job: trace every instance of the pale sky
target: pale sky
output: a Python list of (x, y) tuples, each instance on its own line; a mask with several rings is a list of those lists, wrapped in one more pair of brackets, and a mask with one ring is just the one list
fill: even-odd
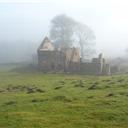
[(92, 30), (94, 30), (96, 37), (96, 47), (98, 50), (98, 52), (103, 52), (107, 57), (114, 56), (120, 56), (125, 54), (125, 49), (128, 48), (128, 0), (0, 0), (0, 44), (4, 41), (10, 42), (9, 46), (14, 41), (19, 40), (23, 40), (32, 42), (31, 46), (32, 45), (34, 44), (39, 45), (40, 41), (42, 41), (44, 36), (47, 35), (50, 28), (50, 20), (55, 16), (61, 14), (65, 14), (73, 18), (78, 21), (83, 23), (91, 27)]

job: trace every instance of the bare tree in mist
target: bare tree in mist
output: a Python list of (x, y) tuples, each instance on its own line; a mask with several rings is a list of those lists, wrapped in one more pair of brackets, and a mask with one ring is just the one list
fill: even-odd
[(51, 38), (54, 42), (57, 47), (60, 47), (67, 48), (71, 46), (72, 46), (73, 40), (72, 38), (73, 34), (73, 29), (75, 25), (75, 21), (71, 18), (65, 15), (60, 15), (58, 16), (57, 16), (51, 21), (52, 25), (50, 32), (50, 36)]
[(74, 42), (80, 47), (81, 53), (81, 57), (84, 58), (86, 56), (92, 55), (93, 51), (92, 46), (93, 46), (92, 44), (94, 43), (92, 43), (95, 38), (94, 32), (86, 25), (83, 24), (78, 22), (71, 18), (65, 15), (60, 15), (55, 17), (54, 17), (52, 21), (51, 22), (52, 24), (50, 32), (50, 37), (53, 41), (57, 47), (65, 48), (69, 48), (69, 47), (73, 46)]
[(95, 34), (94, 34), (93, 30), (86, 25), (81, 23), (77, 23), (76, 26), (75, 33), (75, 37), (76, 37), (81, 50), (81, 57), (84, 58), (85, 56), (89, 56), (93, 54), (94, 53), (94, 49), (92, 48), (94, 44), (94, 42), (93, 42), (95, 38)]

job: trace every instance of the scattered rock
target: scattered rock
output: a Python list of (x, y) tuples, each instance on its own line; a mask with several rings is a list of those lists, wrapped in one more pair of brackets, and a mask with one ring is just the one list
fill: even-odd
[(45, 91), (39, 88), (38, 89), (37, 87), (36, 92), (42, 93), (46, 92)]
[(84, 84), (82, 80), (81, 80), (77, 81), (77, 82), (74, 87), (84, 87)]
[(77, 84), (73, 87), (86, 87), (83, 85)]
[(64, 102), (72, 102), (72, 100), (70, 99), (66, 99), (68, 98), (64, 99)]
[(64, 96), (57, 96), (53, 98), (55, 101), (62, 101), (66, 102), (70, 102), (72, 101)]
[(9, 86), (6, 88), (6, 91), (11, 92), (27, 92), (28, 94), (37, 92), (42, 93), (46, 92), (40, 88), (39, 88), (34, 85), (24, 86), (23, 85), (11, 86), (13, 85)]
[(35, 99), (33, 99), (30, 101), (34, 103), (39, 102), (44, 102), (49, 100), (47, 99), (39, 99), (41, 100)]
[(14, 86), (10, 85), (12, 86), (9, 86), (5, 89), (9, 92), (16, 92), (25, 91), (26, 89), (26, 87), (21, 85)]
[(65, 81), (59, 81), (60, 84), (63, 85), (65, 84)]
[(116, 82), (120, 82), (120, 83), (124, 81), (124, 79), (120, 79)]
[(88, 90), (92, 90), (97, 89), (97, 88), (96, 84), (94, 84), (88, 88)]
[(57, 87), (53, 88), (56, 90), (63, 88), (62, 87), (64, 86), (59, 86)]
[(104, 86), (104, 88), (111, 88), (109, 87), (111, 86), (108, 85)]
[(128, 96), (128, 92), (120, 92), (119, 94), (121, 95)]
[(28, 94), (33, 93), (36, 91), (32, 88), (27, 88), (27, 92)]
[(38, 102), (38, 100), (36, 99), (34, 99), (30, 102)]
[(33, 93), (39, 92), (40, 93), (44, 93), (45, 91), (39, 88), (35, 87), (29, 87), (28, 86), (27, 91), (28, 94)]
[(0, 90), (0, 93), (5, 92), (5, 90)]
[(96, 85), (100, 84), (98, 82), (94, 82), (95, 86)]
[(107, 84), (112, 84), (112, 85), (116, 83), (117, 82), (111, 81)]
[(14, 101), (10, 101), (6, 103), (4, 104), (6, 105), (14, 105), (18, 102)]
[(93, 96), (88, 96), (87, 98), (91, 99), (95, 97)]
[(73, 98), (73, 100), (79, 100), (77, 98)]
[(44, 102), (49, 100), (48, 99), (41, 99), (40, 102)]
[(107, 96), (107, 97), (111, 97), (114, 96), (114, 93), (109, 93)]
[(102, 80), (102, 82), (110, 82), (112, 80), (109, 79), (105, 79), (107, 80)]

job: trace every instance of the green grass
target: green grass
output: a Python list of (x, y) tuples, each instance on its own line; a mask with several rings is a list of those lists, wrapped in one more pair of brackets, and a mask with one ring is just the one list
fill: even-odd
[[(20, 67), (19, 65), (2, 65), (0, 68), (0, 128), (127, 128), (128, 126), (128, 75), (112, 76), (103, 76), (105, 77), (92, 76), (64, 74), (44, 74), (40, 72), (33, 71), (15, 72), (17, 71), (12, 69)], [(33, 92), (28, 93), (32, 88)], [(42, 91), (36, 91), (40, 89)]]

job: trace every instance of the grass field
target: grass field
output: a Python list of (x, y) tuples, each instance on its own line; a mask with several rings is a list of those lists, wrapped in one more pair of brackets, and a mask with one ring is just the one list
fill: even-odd
[(15, 65), (1, 65), (0, 68), (0, 128), (128, 128), (128, 75), (106, 76), (102, 77), (94, 76), (76, 75), (67, 74), (44, 74), (40, 72), (32, 71), (28, 71), (20, 72), (12, 69), (16, 67), (18, 68), (21, 66)]

